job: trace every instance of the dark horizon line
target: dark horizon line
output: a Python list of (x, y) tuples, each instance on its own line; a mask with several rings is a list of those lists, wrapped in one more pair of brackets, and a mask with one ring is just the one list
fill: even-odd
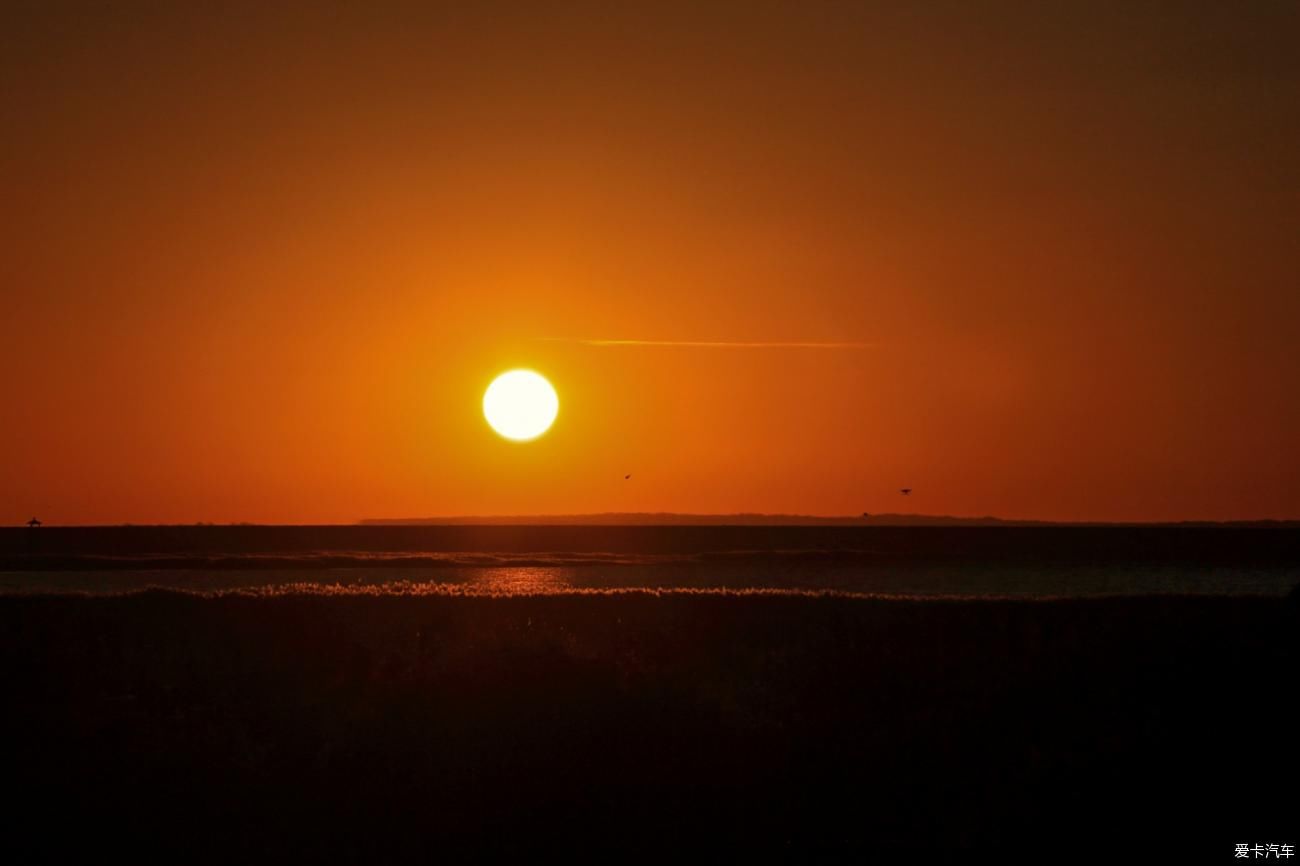
[(865, 516), (746, 512), (726, 513), (636, 512), (594, 512), (574, 514), (471, 515), (404, 518), (365, 518), (352, 523), (283, 523), (240, 521), (221, 522), (209, 521), (166, 523), (115, 523), (59, 524), (46, 522), (34, 530), (24, 524), (8, 527), (28, 531), (67, 528), (182, 527), (288, 527), (303, 526), (326, 527), (473, 526), (644, 526), (648, 527), (699, 526), (712, 527), (735, 526), (791, 526), (898, 527), (921, 526), (1096, 527), (1174, 527), (1178, 526), (1229, 527), (1300, 527), (1300, 518), (1251, 518), (1224, 520), (1193, 519), (1132, 521), (1078, 520), (1055, 520), (1003, 518), (990, 515), (970, 517), (889, 512)]
[(962, 516), (888, 512), (868, 515), (817, 515), (752, 512), (717, 513), (649, 512), (594, 512), (575, 514), (529, 515), (476, 515), (405, 518), (368, 518), (360, 520), (357, 525), (372, 526), (506, 525), (674, 526), (678, 525), (721, 526), (873, 526), (947, 525), (1062, 526), (1262, 526), (1279, 525), (1300, 526), (1300, 518), (1248, 518), (1224, 520), (1195, 519), (1130, 521), (1083, 520), (1052, 520), (1025, 518), (1007, 518), (990, 515)]

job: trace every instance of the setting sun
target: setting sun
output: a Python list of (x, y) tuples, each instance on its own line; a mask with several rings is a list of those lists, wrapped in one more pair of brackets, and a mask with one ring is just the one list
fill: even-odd
[(483, 412), (490, 426), (500, 435), (513, 441), (528, 441), (539, 437), (551, 427), (558, 413), (559, 403), (556, 391), (546, 378), (532, 370), (516, 369), (501, 374), (489, 386), (483, 397)]

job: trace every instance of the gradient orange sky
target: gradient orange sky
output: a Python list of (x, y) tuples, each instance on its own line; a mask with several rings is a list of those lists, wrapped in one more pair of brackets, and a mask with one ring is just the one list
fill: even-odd
[[(6, 388), (0, 431), (0, 522), (349, 522), (365, 517), (618, 511), (858, 513), (865, 510), (1093, 520), (1300, 518), (1300, 6), (1295, 3), (660, 3), (656, 4), (308, 4), (6, 4), (0, 16), (0, 363)], [(487, 429), (479, 399), (495, 373), (522, 364), (547, 374), (562, 398), (557, 426), (535, 443), (510, 444)]]

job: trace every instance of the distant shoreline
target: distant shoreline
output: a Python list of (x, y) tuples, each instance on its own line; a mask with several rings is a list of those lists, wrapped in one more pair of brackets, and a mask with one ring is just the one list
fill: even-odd
[(769, 560), (775, 555), (899, 562), (945, 562), (1072, 561), (1084, 563), (1178, 562), (1199, 565), (1265, 563), (1293, 567), (1300, 563), (1300, 526), (1285, 524), (1082, 525), (955, 522), (947, 524), (878, 524), (846, 521), (816, 524), (758, 523), (736, 524), (737, 516), (719, 516), (717, 524), (664, 524), (660, 516), (647, 516), (645, 524), (628, 524), (625, 516), (609, 515), (607, 524), (559, 523), (557, 518), (533, 518), (534, 522), (484, 524), (468, 517), (462, 522), (318, 526), (208, 525), (0, 528), (0, 570), (28, 570), (40, 562), (44, 567), (74, 568), (86, 564), (88, 557), (111, 557), (120, 566), (143, 556), (156, 568), (159, 559), (198, 557), (211, 567), (209, 560), (233, 558), (246, 568), (248, 557), (309, 555), (314, 562), (344, 566), (337, 558), (364, 555), (369, 565), (373, 555), (573, 553), (654, 556), (744, 555)]
[(970, 517), (892, 513), (884, 513), (867, 516), (832, 516), (749, 513), (721, 514), (688, 514), (665, 512), (610, 512), (592, 514), (546, 515), (458, 516), (409, 518), (367, 518), (357, 522), (364, 526), (845, 526), (860, 527), (953, 526), (1064, 527), (1077, 526), (1110, 527), (1300, 527), (1300, 520), (1267, 519), (1222, 521), (1202, 520), (1160, 521), (1057, 521), (1001, 518), (992, 516)]
[(883, 513), (866, 516), (839, 516), (759, 513), (697, 514), (662, 512), (611, 512), (587, 514), (530, 515), (476, 515), (399, 518), (366, 518), (348, 523), (315, 523), (234, 521), (83, 523), (61, 523), (53, 519), (34, 528), (19, 524), (0, 525), (0, 534), (45, 532), (59, 530), (167, 529), (222, 529), (245, 528), (276, 529), (329, 529), (367, 527), (687, 527), (787, 527), (904, 528), (908, 527), (1119, 528), (1265, 528), (1300, 529), (1300, 519), (1178, 520), (1156, 521), (1061, 521), (1007, 518), (991, 516), (967, 517), (942, 515)]

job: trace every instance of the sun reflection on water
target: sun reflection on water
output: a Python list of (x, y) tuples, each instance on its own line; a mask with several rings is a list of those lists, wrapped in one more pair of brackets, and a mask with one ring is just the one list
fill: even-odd
[(469, 586), (496, 594), (531, 594), (555, 592), (573, 588), (575, 584), (571, 579), (571, 569), (539, 567), (478, 568), (473, 578), (468, 582)]

